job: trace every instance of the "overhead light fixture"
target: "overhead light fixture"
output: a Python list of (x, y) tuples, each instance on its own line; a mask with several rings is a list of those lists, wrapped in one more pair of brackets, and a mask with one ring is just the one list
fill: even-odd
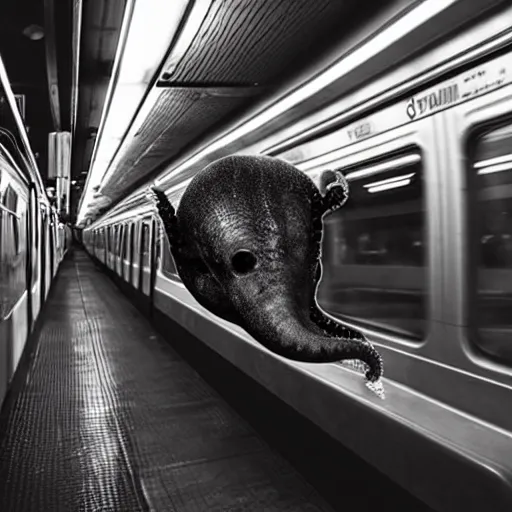
[[(192, 43), (202, 24), (208, 13), (213, 0), (196, 0), (186, 19), (186, 23), (180, 32), (177, 41), (173, 42), (173, 47), (171, 52), (163, 66), (160, 75), (160, 80), (166, 82), (171, 77), (177, 66)], [(125, 152), (129, 150), (141, 127), (151, 113), (160, 97), (163, 91), (154, 87), (149, 93), (124, 138), (122, 145), (117, 152), (103, 178), (102, 182), (107, 183), (117, 169), (120, 161), (124, 156)]]
[(111, 78), (103, 112), (91, 159), (91, 166), (84, 193), (81, 200), (78, 221), (83, 220), (85, 215), (84, 206), (89, 204), (93, 188), (99, 186), (145, 95), (149, 85), (155, 77), (178, 30), (189, 0), (132, 0), (127, 3)]

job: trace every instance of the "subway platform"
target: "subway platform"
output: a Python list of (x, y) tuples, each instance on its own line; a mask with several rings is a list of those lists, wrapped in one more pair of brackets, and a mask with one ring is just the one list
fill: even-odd
[[(92, 262), (84, 252), (75, 250), (63, 263), (37, 327), (0, 415), (0, 508), (1, 512), (146, 511), (186, 512), (219, 511), (311, 511), (356, 510), (351, 504), (365, 502), (358, 498), (357, 484), (346, 479), (344, 506), (335, 507), (289, 462), (244, 419), (185, 361), (105, 275)], [(339, 468), (344, 480), (351, 472), (350, 468)], [(372, 510), (380, 502), (372, 495)]]

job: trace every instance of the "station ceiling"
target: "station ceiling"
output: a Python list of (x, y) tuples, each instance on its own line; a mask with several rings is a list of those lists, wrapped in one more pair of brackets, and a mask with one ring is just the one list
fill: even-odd
[[(118, 149), (116, 166), (103, 190), (110, 207), (157, 173), (166, 165), (213, 130), (234, 119), (292, 77), (299, 74), (329, 48), (337, 44), (365, 20), (366, 7), (356, 0), (211, 0), (205, 17), (197, 27), (195, 35), (172, 72), (154, 94), (158, 95), (153, 108), (134, 139)], [(75, 213), (86, 182), (111, 79), (124, 15), (131, 2), (124, 0), (1, 0), (0, 5), (0, 50), (14, 93), (26, 95), (26, 122), (29, 132), (29, 139), (43, 177), (47, 183), (47, 159), (48, 133), (63, 130), (73, 132), (72, 163), (72, 209)], [(82, 8), (76, 119), (73, 113), (73, 13), (78, 4)], [(162, 74), (159, 68), (147, 92), (147, 97)], [(381, 1), (378, 8), (383, 9), (392, 1)]]

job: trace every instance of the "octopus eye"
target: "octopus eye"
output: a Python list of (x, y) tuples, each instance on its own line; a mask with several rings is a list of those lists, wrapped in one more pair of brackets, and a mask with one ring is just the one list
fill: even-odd
[(255, 268), (257, 261), (256, 256), (251, 252), (247, 250), (239, 250), (232, 256), (231, 261), (233, 268), (237, 273), (241, 274), (245, 274), (249, 272)]

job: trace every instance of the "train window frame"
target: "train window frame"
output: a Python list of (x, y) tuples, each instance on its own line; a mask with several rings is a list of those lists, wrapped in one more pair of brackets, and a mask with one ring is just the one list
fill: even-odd
[[(14, 276), (14, 282), (8, 282), (10, 292), (16, 292), (9, 300), (0, 302), (0, 322), (8, 317), (25, 292), (29, 289), (31, 283), (27, 281), (26, 267), (28, 254), (26, 240), (27, 232), (26, 227), (28, 207), (28, 201), (20, 192), (18, 188), (12, 186), (9, 182), (8, 186), (16, 196), (15, 206), (17, 211), (12, 210), (4, 204), (5, 195), (2, 194), (0, 203), (1, 221), (0, 226), (2, 233), (2, 242), (0, 242), (0, 265), (1, 263), (0, 273), (2, 288), (4, 284), (4, 277), (3, 273), (6, 267), (8, 270), (6, 275)], [(12, 230), (13, 251), (9, 254), (4, 253), (3, 240), (4, 215), (7, 220), (8, 230)], [(23, 208), (27, 205), (27, 209)], [(21, 280), (17, 279), (21, 276)]]
[[(512, 366), (512, 350), (505, 350), (505, 354), (498, 354), (491, 351), (489, 345), (494, 345), (483, 337), (482, 330), (479, 285), (480, 268), (479, 261), (480, 257), (478, 239), (480, 234), (480, 225), (475, 221), (478, 214), (476, 206), (478, 193), (476, 185), (478, 178), (474, 168), (475, 158), (480, 139), (484, 136), (507, 126), (512, 127), (512, 115), (509, 111), (506, 114), (492, 117), (472, 123), (466, 129), (461, 146), (462, 153), (465, 160), (463, 167), (464, 177), (467, 183), (466, 192), (463, 204), (465, 223), (464, 229), (466, 233), (464, 245), (468, 255), (464, 276), (466, 291), (463, 307), (467, 325), (467, 338), (471, 346), (486, 359), (508, 366)], [(497, 342), (498, 348), (502, 345)]]
[[(341, 171), (350, 183), (349, 174), (372, 167), (377, 167), (382, 165), (382, 169), (369, 174), (363, 173), (355, 179), (384, 174), (390, 170), (409, 167), (409, 165), (420, 164), (423, 183), (422, 199), (423, 203), (422, 228), (422, 237), (425, 248), (423, 265), (418, 267), (425, 271), (424, 285), (420, 290), (424, 296), (424, 315), (422, 319), (424, 327), (420, 335), (392, 325), (379, 324), (368, 321), (364, 318), (353, 317), (340, 313), (327, 312), (331, 315), (356, 327), (363, 328), (402, 344), (403, 343), (420, 346), (426, 342), (430, 336), (433, 317), (431, 305), (432, 295), (432, 289), (430, 279), (434, 262), (432, 261), (429, 247), (431, 239), (431, 227), (428, 213), (429, 203), (429, 185), (427, 160), (425, 156), (425, 149), (418, 139), (390, 148), (383, 147), (372, 156), (368, 158), (343, 165), (343, 160), (348, 157), (350, 161), (355, 154), (359, 154), (365, 149), (361, 148), (355, 152), (340, 158), (332, 164), (322, 165), (322, 169), (329, 169)], [(415, 154), (419, 157), (416, 162), (412, 161), (398, 167), (393, 166), (393, 161)], [(312, 169), (307, 171), (308, 175), (316, 172)], [(325, 224), (329, 223), (329, 217), (325, 217)], [(324, 263), (323, 275), (326, 267)]]

